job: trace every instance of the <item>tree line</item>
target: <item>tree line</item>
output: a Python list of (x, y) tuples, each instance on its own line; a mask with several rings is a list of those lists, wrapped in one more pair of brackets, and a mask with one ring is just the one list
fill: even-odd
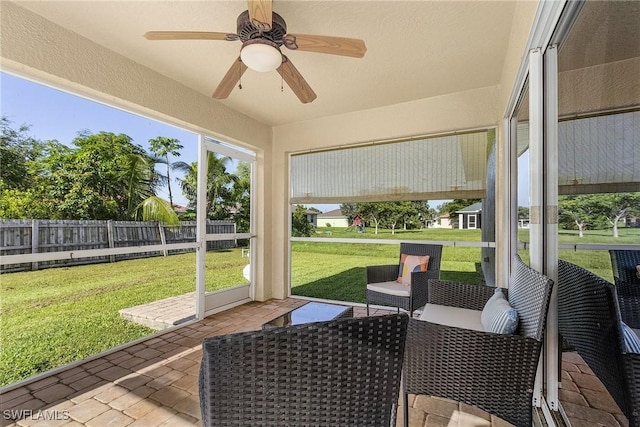
[[(380, 228), (392, 229), (392, 235), (400, 228), (405, 229), (424, 228), (427, 221), (435, 217), (436, 211), (430, 207), (428, 201), (402, 201), (398, 202), (379, 202), (345, 203), (340, 205), (340, 209), (343, 215), (347, 216), (349, 224), (353, 224), (355, 220), (359, 218), (373, 228), (376, 235)], [(310, 237), (314, 227), (307, 219), (307, 207), (298, 204), (292, 215), (292, 237)], [(316, 208), (310, 210), (321, 214)]]
[[(170, 157), (179, 157), (182, 146), (179, 140), (162, 136), (149, 140), (149, 152), (125, 134), (102, 131), (94, 134), (84, 129), (68, 146), (55, 140), (41, 141), (29, 136), (30, 127), (24, 124), (14, 129), (10, 120), (3, 116), (1, 120), (0, 157), (0, 219), (80, 219), (115, 220), (156, 220), (175, 225), (181, 219), (194, 219), (195, 213), (176, 214), (170, 185), (172, 172), (182, 172), (185, 176), (176, 179), (184, 196), (189, 202), (187, 208), (196, 209), (198, 162), (171, 162)], [(249, 230), (250, 166), (240, 162), (235, 173), (229, 172), (230, 158), (210, 153), (207, 168), (207, 216), (211, 219), (235, 221), (239, 231)], [(158, 197), (158, 191), (165, 186), (169, 189), (169, 202)]]
[[(14, 128), (10, 120), (3, 116), (1, 120), (0, 153), (0, 219), (55, 219), (156, 220), (175, 225), (180, 219), (195, 219), (197, 192), (198, 163), (171, 162), (171, 158), (179, 157), (183, 147), (177, 139), (160, 136), (149, 140), (149, 152), (126, 135), (103, 131), (96, 133), (82, 130), (69, 146), (55, 140), (41, 141), (29, 136), (29, 126), (24, 125)], [(209, 153), (207, 166), (206, 209), (208, 219), (235, 221), (239, 231), (248, 231), (250, 214), (250, 164), (238, 162), (234, 173), (229, 171), (233, 159)], [(559, 221), (561, 229), (577, 229), (582, 237), (584, 230), (611, 228), (614, 236), (618, 236), (618, 224), (627, 217), (640, 216), (640, 192), (560, 196), (559, 202)], [(456, 199), (432, 209), (426, 201), (346, 203), (339, 206), (351, 223), (358, 216), (377, 232), (381, 227), (393, 230), (425, 227), (427, 221), (446, 213), (451, 215), (481, 199)], [(175, 211), (170, 183), (174, 172), (183, 173), (183, 178), (175, 178), (192, 212), (178, 215)], [(293, 214), (293, 235), (312, 235), (306, 217), (306, 208), (300, 206)], [(164, 186), (168, 187), (169, 202), (161, 199), (157, 194)], [(519, 217), (529, 216), (526, 208), (519, 208)]]
[(379, 228), (386, 228), (391, 230), (393, 235), (397, 229), (407, 229), (422, 228), (426, 226), (426, 221), (433, 219), (436, 215), (436, 211), (430, 207), (428, 201), (400, 201), (396, 202), (375, 202), (349, 203), (341, 204), (340, 208), (343, 214), (349, 218), (350, 225), (357, 218), (359, 218), (367, 223), (374, 229), (374, 233), (378, 234)]
[[(618, 227), (626, 218), (635, 219), (637, 225), (640, 217), (640, 193), (605, 193), (603, 194), (569, 195), (559, 197), (559, 227), (568, 230), (578, 230), (580, 238), (584, 236), (584, 231), (588, 229), (611, 229), (613, 237), (619, 237)], [(439, 206), (435, 209), (431, 208), (427, 201), (346, 203), (340, 205), (341, 213), (347, 217), (350, 225), (357, 218), (363, 219), (378, 235), (379, 228), (391, 229), (393, 235), (398, 228), (404, 229), (423, 228), (428, 220), (433, 220), (442, 215), (448, 214), (454, 223), (455, 212), (482, 200), (480, 199), (455, 199)], [(314, 230), (307, 218), (307, 207), (297, 206), (293, 213), (292, 232), (293, 237), (311, 236)], [(518, 219), (529, 220), (529, 207), (518, 206)], [(316, 209), (311, 208), (311, 211), (321, 212)]]
[(640, 216), (640, 193), (616, 193), (575, 195), (559, 196), (559, 227), (566, 229), (578, 230), (580, 238), (586, 229), (606, 229), (611, 228), (613, 237), (619, 237), (618, 229), (619, 223), (628, 218)]

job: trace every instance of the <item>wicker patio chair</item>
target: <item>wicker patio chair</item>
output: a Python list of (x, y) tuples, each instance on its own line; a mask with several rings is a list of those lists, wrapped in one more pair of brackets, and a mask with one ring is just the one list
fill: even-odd
[(351, 318), (207, 338), (204, 342), (199, 387), (203, 426), (347, 426), (388, 427), (395, 424), (408, 317), (405, 313), (365, 318)]
[(560, 259), (558, 279), (558, 318), (559, 330), (563, 337), (578, 353), (604, 385), (627, 418), (632, 427), (640, 427), (640, 354), (628, 353), (623, 344), (620, 314), (616, 289), (611, 283), (580, 267)]
[[(532, 402), (534, 382), (542, 345), (549, 302), (553, 282), (543, 275), (529, 268), (516, 256), (512, 264), (512, 273), (506, 295), (512, 307), (516, 309), (520, 318), (518, 327), (514, 334), (499, 334), (439, 324), (417, 319), (410, 319), (407, 335), (407, 347), (405, 352), (404, 389), (405, 426), (408, 426), (408, 394), (423, 394), (448, 398), (480, 408), (518, 426), (532, 426)], [(496, 288), (489, 286), (429, 280), (429, 303), (444, 309), (454, 307), (477, 311), (482, 310), (486, 302), (494, 293)], [(434, 307), (426, 306), (423, 315)]]
[(631, 296), (640, 297), (640, 278), (638, 275), (637, 266), (640, 265), (640, 250), (609, 250), (614, 278), (614, 282), (617, 287), (617, 294), (620, 296)]
[(429, 279), (439, 279), (442, 250), (442, 245), (400, 243), (400, 259), (402, 254), (422, 256), (429, 256), (426, 272), (411, 272), (411, 285), (402, 285), (397, 282), (399, 274), (399, 264), (389, 265), (367, 266), (366, 271), (367, 290), (366, 294), (367, 306), (367, 315), (369, 315), (369, 305), (373, 303), (392, 306), (398, 308), (398, 313), (401, 308), (408, 311), (411, 317), (414, 310), (425, 305), (427, 301), (427, 283)]

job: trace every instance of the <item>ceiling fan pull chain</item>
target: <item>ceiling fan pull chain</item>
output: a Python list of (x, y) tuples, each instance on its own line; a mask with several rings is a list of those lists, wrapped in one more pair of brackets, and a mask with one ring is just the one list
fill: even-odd
[(238, 80), (239, 84), (238, 86), (239, 90), (242, 90), (242, 85), (241, 81), (242, 77), (242, 67), (238, 67), (239, 75), (239, 76)]
[(281, 92), (284, 92), (283, 79), (283, 75), (281, 75)]

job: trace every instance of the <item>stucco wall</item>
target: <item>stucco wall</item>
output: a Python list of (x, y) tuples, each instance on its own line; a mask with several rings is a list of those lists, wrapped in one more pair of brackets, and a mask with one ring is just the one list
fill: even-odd
[(345, 228), (349, 226), (349, 222), (347, 218), (335, 217), (318, 217), (317, 222), (317, 227), (326, 227), (330, 223), (330, 227)]
[[(287, 191), (281, 191), (288, 188), (288, 154), (299, 150), (335, 147), (371, 141), (388, 140), (411, 136), (444, 133), (452, 131), (498, 126), (497, 139), (498, 143), (497, 176), (503, 177), (505, 160), (502, 155), (503, 135), (501, 127), (506, 107), (513, 87), (524, 50), (539, 2), (528, 2), (517, 2), (511, 31), (508, 51), (505, 56), (501, 81), (494, 86), (461, 92), (375, 109), (280, 126), (273, 129), (274, 159), (277, 165), (274, 169), (272, 198), (274, 213), (274, 231), (277, 236), (286, 236), (288, 225), (285, 214), (288, 210)], [(288, 295), (289, 269), (275, 272), (273, 296), (282, 297)], [(272, 252), (274, 258), (288, 259), (289, 249), (287, 240), (275, 238), (273, 242)], [(507, 190), (503, 181), (497, 189), (498, 201)], [(285, 262), (275, 262), (281, 266)], [(495, 220), (500, 223), (499, 217)]]
[[(288, 189), (288, 153), (304, 150), (350, 145), (370, 141), (387, 140), (419, 135), (428, 135), (461, 130), (495, 126), (501, 113), (501, 107), (498, 103), (499, 86), (493, 86), (468, 91), (455, 93), (391, 106), (275, 127), (273, 131), (274, 160), (278, 161), (278, 166), (273, 168), (273, 187), (272, 198), (275, 220), (282, 219), (273, 225), (276, 235), (286, 235), (287, 230), (288, 192), (281, 189)], [(282, 297), (288, 295), (289, 269), (275, 274), (283, 274), (271, 282), (274, 283), (273, 296)], [(274, 239), (272, 251), (274, 257), (288, 258), (289, 247), (286, 239)], [(277, 289), (278, 283), (282, 283), (282, 287)]]

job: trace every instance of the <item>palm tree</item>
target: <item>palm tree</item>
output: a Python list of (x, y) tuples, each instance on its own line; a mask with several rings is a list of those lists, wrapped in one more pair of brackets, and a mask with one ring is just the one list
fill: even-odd
[[(227, 165), (233, 160), (228, 156), (219, 157), (214, 153), (209, 153), (208, 158), (207, 171), (206, 208), (207, 216), (219, 219), (225, 219), (228, 215), (228, 206), (231, 193), (231, 186), (237, 182), (238, 177), (227, 171)], [(196, 161), (189, 164), (182, 162), (177, 162), (173, 164), (173, 169), (183, 172), (186, 175), (180, 181), (182, 191), (192, 207), (196, 205), (197, 199), (198, 165)]]
[(164, 162), (161, 158), (140, 153), (136, 153), (127, 155), (127, 161), (125, 171), (125, 177), (127, 184), (127, 210), (130, 217), (141, 219), (144, 221), (160, 221), (172, 225), (178, 225), (179, 219), (172, 206), (167, 204), (164, 200), (157, 196), (156, 192), (159, 187), (163, 177), (155, 171), (155, 164)]
[(159, 221), (169, 225), (177, 225), (180, 223), (178, 216), (172, 207), (164, 200), (159, 197), (154, 195), (147, 198), (140, 203), (137, 208), (138, 216), (144, 221)]
[(169, 154), (176, 157), (180, 156), (179, 150), (183, 148), (178, 139), (160, 136), (149, 140), (150, 147), (150, 151), (157, 156), (164, 158), (166, 166), (166, 181), (167, 183), (169, 200), (172, 210), (174, 206), (172, 195), (170, 173), (172, 166), (169, 160)]
[(158, 175), (154, 172), (155, 161), (150, 157), (142, 153), (131, 153), (126, 155), (126, 162), (122, 171), (122, 178), (126, 185), (127, 211), (129, 215), (133, 216), (135, 209), (140, 202), (148, 197), (155, 195), (155, 191), (158, 186)]

